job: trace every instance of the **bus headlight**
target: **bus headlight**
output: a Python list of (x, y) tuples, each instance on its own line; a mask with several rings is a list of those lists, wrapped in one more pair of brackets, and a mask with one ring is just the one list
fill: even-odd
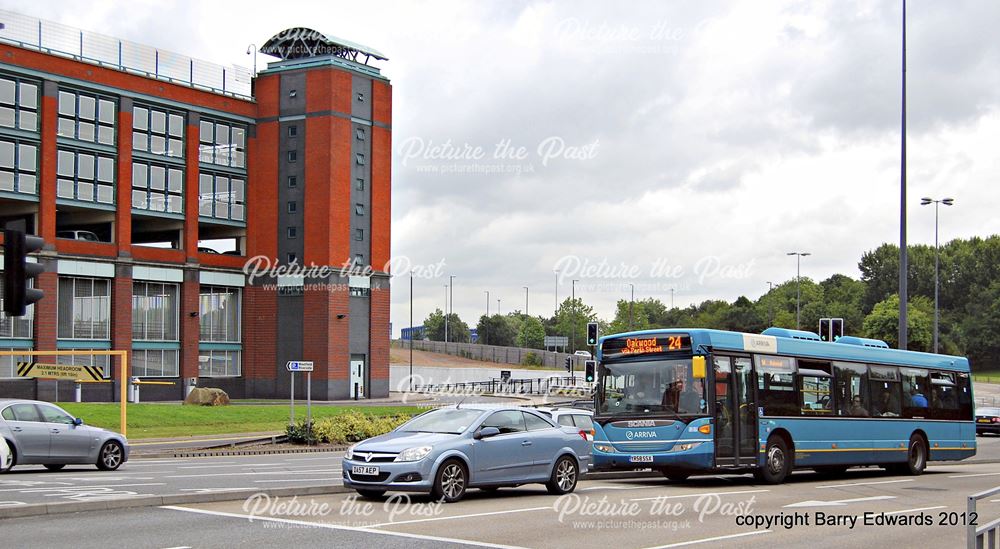
[(614, 447), (609, 444), (604, 444), (594, 443), (593, 448), (601, 452), (610, 453), (614, 452)]
[(675, 444), (671, 450), (676, 452), (687, 451), (692, 449), (702, 444), (702, 442), (691, 442), (689, 443)]

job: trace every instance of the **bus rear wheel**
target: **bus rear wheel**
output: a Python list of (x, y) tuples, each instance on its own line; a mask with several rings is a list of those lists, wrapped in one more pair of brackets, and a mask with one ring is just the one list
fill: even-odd
[(758, 480), (768, 484), (778, 484), (782, 483), (791, 471), (792, 465), (792, 457), (786, 443), (780, 437), (772, 436), (767, 443), (765, 453), (765, 462), (763, 466), (756, 471), (754, 475)]
[(902, 468), (902, 472), (915, 476), (921, 475), (926, 467), (928, 458), (927, 445), (921, 436), (917, 435), (913, 435), (909, 441), (907, 462)]

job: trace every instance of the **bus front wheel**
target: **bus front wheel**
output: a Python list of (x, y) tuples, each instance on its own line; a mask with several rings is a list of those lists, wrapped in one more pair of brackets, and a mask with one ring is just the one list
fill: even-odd
[(759, 468), (755, 474), (756, 479), (768, 484), (778, 484), (784, 481), (791, 470), (792, 464), (792, 457), (786, 443), (779, 437), (771, 437), (766, 446), (764, 467)]

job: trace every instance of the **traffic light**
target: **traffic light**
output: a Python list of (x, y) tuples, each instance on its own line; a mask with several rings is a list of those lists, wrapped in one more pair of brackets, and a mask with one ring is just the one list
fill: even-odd
[(565, 359), (565, 368), (567, 372), (572, 372), (572, 357), (570, 356), (566, 356)]
[(585, 363), (585, 382), (591, 382), (595, 381), (596, 361), (594, 360), (586, 360)]
[(830, 319), (831, 327), (831, 341), (836, 341), (843, 337), (844, 333), (844, 319), (840, 318), (834, 318)]
[(587, 345), (596, 346), (598, 341), (598, 323), (594, 322), (590, 322), (587, 326)]
[(819, 321), (819, 336), (822, 341), (830, 341), (830, 323), (831, 319), (827, 318), (821, 318)]
[(43, 291), (28, 287), (29, 280), (44, 272), (44, 267), (39, 264), (26, 262), (27, 255), (42, 249), (45, 243), (42, 238), (34, 236), (27, 236), (21, 231), (6, 229), (4, 233), (4, 257), (3, 261), (4, 279), (4, 312), (7, 316), (14, 317), (24, 316), (27, 305), (33, 304), (44, 297)]

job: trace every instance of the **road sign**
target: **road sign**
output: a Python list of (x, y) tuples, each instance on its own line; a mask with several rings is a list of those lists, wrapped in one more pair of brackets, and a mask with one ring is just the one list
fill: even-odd
[(81, 366), (58, 364), (47, 364), (32, 362), (17, 362), (17, 374), (19, 377), (42, 378), (84, 380), (98, 381), (103, 380), (103, 373), (100, 368), (92, 366)]
[(569, 341), (567, 336), (545, 336), (543, 344), (546, 348), (551, 347), (563, 347), (568, 346)]
[(314, 365), (312, 361), (287, 361), (286, 366), (287, 370), (291, 372), (299, 371), (306, 372), (310, 372), (314, 370)]

